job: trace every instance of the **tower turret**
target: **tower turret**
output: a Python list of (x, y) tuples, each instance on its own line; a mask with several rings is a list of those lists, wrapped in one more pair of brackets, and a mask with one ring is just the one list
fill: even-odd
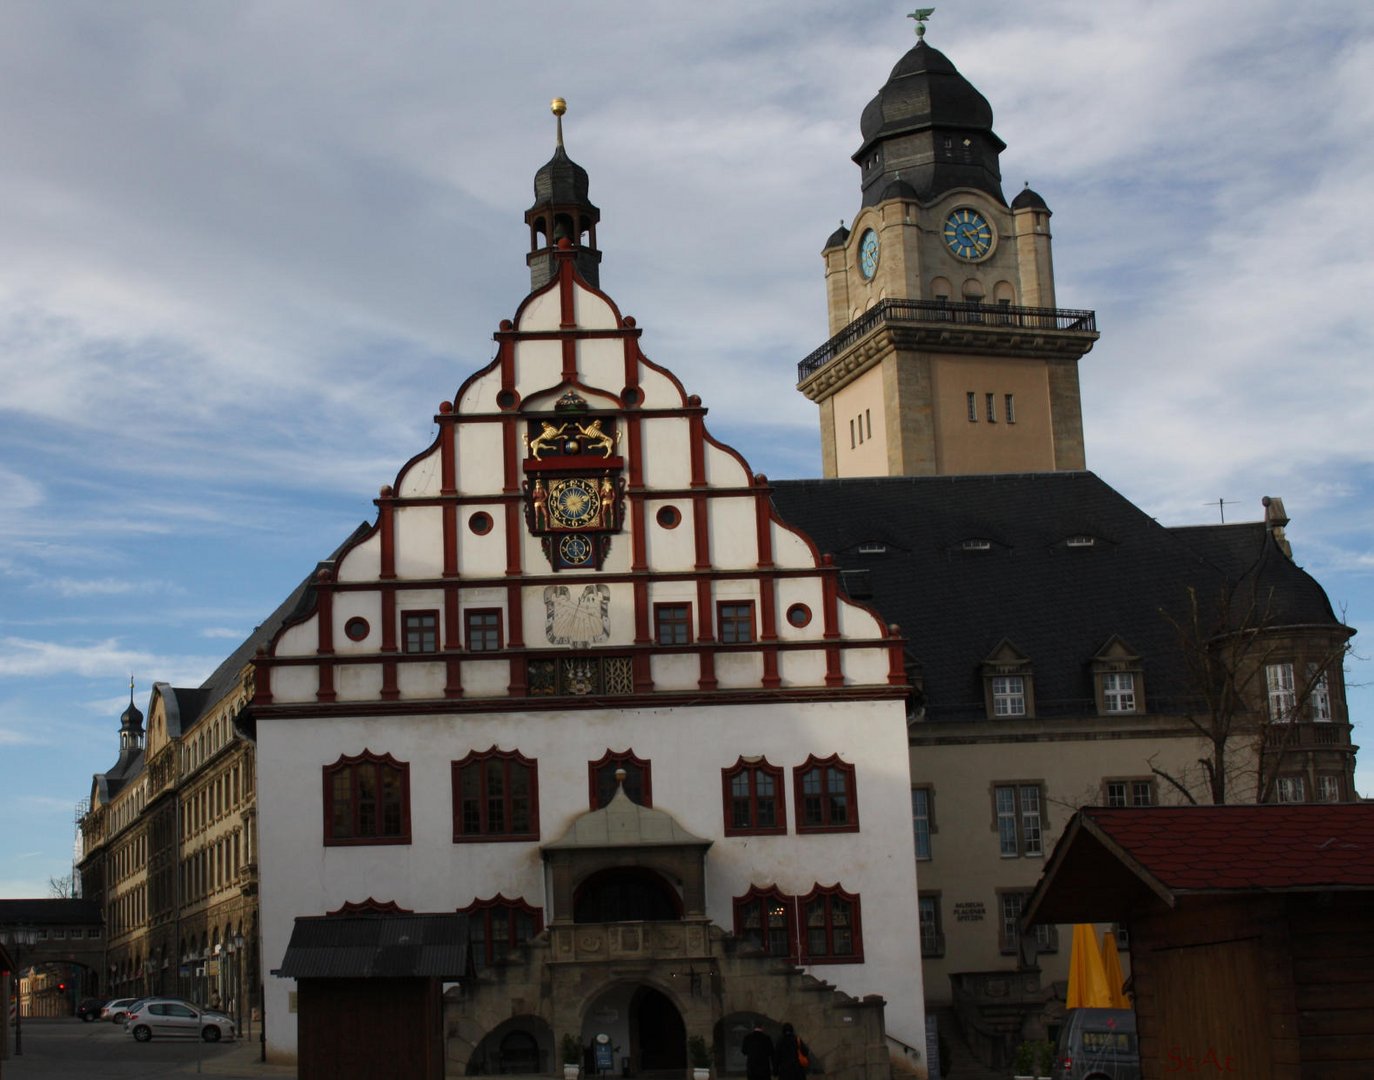
[(144, 716), (134, 703), (134, 679), (130, 677), (130, 700), (120, 719), (120, 750), (121, 758), (142, 748), (144, 735)]
[(532, 291), (541, 288), (556, 276), (554, 255), (561, 239), (567, 238), (576, 253), (575, 263), (578, 273), (591, 285), (599, 288), (599, 265), (601, 254), (596, 246), (596, 228), (601, 212), (588, 198), (589, 181), (587, 171), (568, 157), (563, 140), (562, 117), (566, 111), (566, 101), (556, 97), (551, 103), (551, 110), (557, 119), (557, 144), (553, 157), (535, 173), (534, 186), (535, 203), (524, 215), (530, 230), (530, 251), (526, 259), (530, 270)]

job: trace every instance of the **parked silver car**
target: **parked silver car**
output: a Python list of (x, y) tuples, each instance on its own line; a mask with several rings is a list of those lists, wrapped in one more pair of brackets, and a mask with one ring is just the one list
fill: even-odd
[(146, 1042), (155, 1037), (200, 1037), (209, 1043), (236, 1036), (234, 1022), (224, 1014), (199, 1008), (182, 1001), (154, 997), (138, 1003), (125, 1019), (125, 1031), (141, 1042)]
[(103, 1005), (100, 1012), (100, 1019), (118, 1023), (123, 1021), (127, 1012), (127, 1007), (135, 1002), (136, 998), (122, 998), (112, 999)]

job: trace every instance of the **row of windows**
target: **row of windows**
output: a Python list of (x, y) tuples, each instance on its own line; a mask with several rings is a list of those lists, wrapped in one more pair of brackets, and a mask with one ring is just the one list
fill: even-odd
[[(998, 393), (987, 392), (982, 395), (984, 417), (988, 423), (998, 423)], [(1002, 403), (1002, 415), (1005, 423), (1013, 425), (1016, 421), (1014, 394), (1006, 393), (1000, 395)], [(972, 423), (976, 423), (980, 420), (979, 399), (980, 395), (973, 391), (967, 391), (966, 396), (967, 419)]]
[[(992, 788), (992, 819), (997, 834), (999, 853), (1003, 858), (1039, 857), (1044, 855), (1046, 823), (1044, 816), (1045, 799), (1042, 785), (1037, 782), (995, 784)], [(918, 860), (930, 860), (933, 854), (932, 835), (936, 832), (934, 789), (927, 787), (914, 787), (911, 791), (913, 828), (915, 851)], [(1151, 806), (1156, 804), (1156, 787), (1153, 778), (1105, 779), (1102, 788), (1103, 802), (1110, 807)]]
[[(1005, 954), (1017, 954), (1021, 947), (1020, 919), (1031, 896), (1031, 890), (1013, 889), (997, 891), (997, 902), (999, 950)], [(945, 954), (945, 941), (940, 894), (924, 893), (918, 896), (919, 928), (922, 956), (937, 957)], [(1037, 953), (1054, 953), (1058, 951), (1058, 930), (1054, 925), (1038, 925), (1031, 929), (1028, 942)]]
[[(490, 749), (451, 763), (454, 842), (538, 840), (538, 762), (517, 752)], [(323, 769), (325, 844), (338, 845), (410, 842), (409, 763), (366, 752), (356, 757), (343, 757)], [(721, 773), (725, 834), (786, 834), (788, 821), (783, 769), (762, 758), (741, 759)], [(821, 760), (812, 754), (805, 763), (792, 769), (797, 833), (858, 831), (859, 827), (855, 768), (834, 755)], [(642, 805), (651, 805), (651, 764), (629, 752), (607, 753), (600, 761), (588, 763), (591, 809), (606, 805), (623, 779), (626, 795)]]
[(872, 440), (871, 410), (866, 408), (862, 413), (849, 420), (849, 424), (851, 444), (851, 449), (855, 449), (858, 445), (862, 445), (867, 440)]
[(1276, 723), (1289, 723), (1305, 715), (1315, 722), (1331, 722), (1333, 718), (1327, 673), (1316, 664), (1306, 665), (1306, 676), (1301, 686), (1296, 682), (1293, 662), (1268, 663), (1265, 669), (1269, 718)]
[[(1275, 801), (1282, 803), (1300, 803), (1308, 801), (1308, 789), (1305, 776), (1295, 774), (1278, 777), (1275, 784)], [(1344, 800), (1342, 777), (1334, 774), (1318, 774), (1316, 778), (1316, 802), (1339, 802)]]
[(188, 798), (183, 805), (182, 818), (182, 839), (187, 839), (234, 812), (240, 807), (247, 789), (247, 779), (239, 764), (222, 772)]
[[(991, 676), (989, 682), (991, 715), (996, 718), (1023, 717), (1033, 715), (1030, 680), (1028, 676), (1017, 674)], [(1137, 674), (1133, 672), (1100, 672), (1097, 677), (1099, 709), (1103, 715), (1129, 715), (1141, 712), (1137, 688)]]
[(101, 929), (92, 927), (86, 929), (74, 928), (70, 930), (64, 928), (52, 929), (38, 929), (37, 934), (38, 941), (60, 940), (97, 939), (101, 938)]

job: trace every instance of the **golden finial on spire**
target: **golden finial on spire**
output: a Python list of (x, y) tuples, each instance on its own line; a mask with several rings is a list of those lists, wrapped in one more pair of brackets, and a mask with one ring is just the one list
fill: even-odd
[(562, 118), (567, 110), (566, 100), (560, 97), (556, 97), (552, 99), (550, 106), (551, 111), (557, 119), (557, 146), (564, 146), (562, 123)]

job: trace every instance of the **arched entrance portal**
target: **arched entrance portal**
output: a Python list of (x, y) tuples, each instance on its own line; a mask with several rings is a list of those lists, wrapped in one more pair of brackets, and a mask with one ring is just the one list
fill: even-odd
[(639, 987), (631, 998), (630, 1013), (633, 1044), (637, 1052), (640, 1076), (650, 1076), (664, 1071), (680, 1078), (686, 1066), (686, 1028), (680, 1012), (666, 995), (650, 987)]

